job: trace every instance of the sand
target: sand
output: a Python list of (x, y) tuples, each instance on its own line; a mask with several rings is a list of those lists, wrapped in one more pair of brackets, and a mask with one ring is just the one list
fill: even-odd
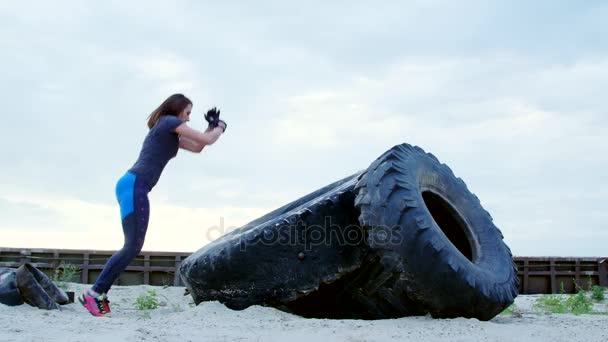
[[(579, 341), (591, 342), (608, 341), (608, 315), (539, 314), (534, 312), (532, 305), (538, 296), (520, 296), (516, 299), (517, 313), (513, 315), (499, 315), (487, 323), (474, 319), (434, 319), (428, 316), (371, 321), (347, 320), (306, 319), (268, 307), (254, 306), (242, 311), (233, 311), (218, 302), (205, 302), (195, 307), (190, 296), (184, 296), (184, 287), (141, 286), (114, 286), (109, 293), (113, 312), (110, 318), (99, 318), (91, 316), (78, 302), (62, 306), (62, 310), (42, 310), (25, 304), (14, 308), (0, 304), (0, 341), (237, 341), (303, 341), (312, 342), (345, 341), (536, 341), (568, 342)], [(157, 309), (146, 312), (135, 309), (135, 298), (153, 289), (162, 305)], [(87, 286), (69, 282), (67, 290), (78, 293), (83, 291)], [(608, 311), (608, 305), (604, 302), (595, 306), (598, 310)]]

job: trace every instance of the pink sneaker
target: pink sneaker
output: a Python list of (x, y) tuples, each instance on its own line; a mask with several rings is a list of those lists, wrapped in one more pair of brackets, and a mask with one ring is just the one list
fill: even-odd
[(110, 315), (111, 311), (110, 306), (109, 305), (110, 301), (106, 293), (105, 293), (103, 294), (102, 295), (102, 304), (104, 307), (104, 309), (108, 315), (109, 313)]
[(82, 296), (78, 298), (79, 301), (93, 316), (100, 317), (108, 316), (110, 312), (109, 304), (109, 300), (103, 294), (98, 296), (94, 296), (87, 290)]

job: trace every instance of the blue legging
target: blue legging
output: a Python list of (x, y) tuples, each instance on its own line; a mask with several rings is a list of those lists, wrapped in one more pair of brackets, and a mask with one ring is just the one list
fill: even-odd
[(118, 278), (120, 274), (139, 253), (143, 246), (149, 218), (149, 201), (147, 196), (150, 190), (146, 182), (133, 173), (127, 172), (118, 181), (116, 185), (116, 196), (120, 206), (122, 225), (125, 239), (123, 247), (110, 257), (92, 288), (96, 293), (107, 293), (114, 282)]

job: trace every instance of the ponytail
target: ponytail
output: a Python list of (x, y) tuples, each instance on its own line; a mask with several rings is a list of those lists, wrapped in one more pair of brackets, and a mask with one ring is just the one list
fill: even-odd
[(160, 119), (161, 113), (161, 107), (159, 107), (150, 114), (148, 118), (148, 122), (147, 125), (149, 129), (150, 129), (155, 126), (159, 119)]
[(151, 129), (156, 125), (159, 120), (161, 116), (166, 115), (178, 116), (188, 105), (192, 105), (192, 103), (187, 97), (182, 94), (173, 94), (166, 99), (163, 103), (148, 116), (148, 128)]

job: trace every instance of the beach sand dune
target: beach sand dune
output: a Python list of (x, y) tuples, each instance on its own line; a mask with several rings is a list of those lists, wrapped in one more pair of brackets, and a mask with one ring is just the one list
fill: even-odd
[[(532, 306), (537, 296), (520, 296), (515, 300), (520, 315), (500, 315), (487, 322), (471, 319), (434, 319), (427, 316), (372, 321), (346, 320), (306, 319), (268, 307), (254, 306), (242, 311), (234, 311), (217, 302), (205, 302), (195, 307), (190, 296), (184, 296), (184, 287), (140, 286), (114, 286), (109, 295), (113, 311), (111, 318), (97, 318), (92, 316), (78, 303), (64, 305), (62, 311), (42, 310), (26, 305), (11, 307), (0, 304), (0, 341), (105, 341), (301, 341), (312, 342), (345, 341), (499, 341), (608, 342), (608, 315), (536, 314), (532, 312)], [(161, 305), (156, 310), (142, 311), (135, 308), (135, 298), (153, 289)], [(68, 290), (80, 294), (87, 285), (68, 283)]]

